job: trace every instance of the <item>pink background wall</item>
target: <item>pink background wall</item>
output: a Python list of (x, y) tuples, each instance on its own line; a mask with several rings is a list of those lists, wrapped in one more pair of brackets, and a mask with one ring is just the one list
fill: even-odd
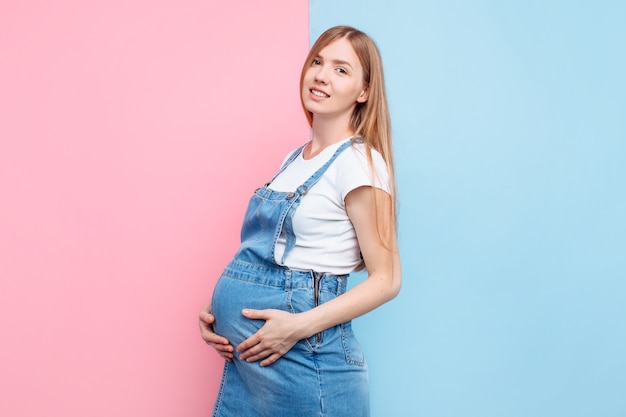
[(111, 0), (100, 2), (69, 0), (58, 2), (1, 2), (0, 7), (0, 307), (0, 416), (207, 416), (212, 405), (223, 363), (198, 337), (197, 312), (206, 301), (223, 266), (237, 248), (240, 219), (250, 192), (272, 174), (286, 152), (308, 139), (308, 131), (299, 106), (297, 85), (300, 67), (308, 48), (308, 5), (306, 1), (186, 1)]

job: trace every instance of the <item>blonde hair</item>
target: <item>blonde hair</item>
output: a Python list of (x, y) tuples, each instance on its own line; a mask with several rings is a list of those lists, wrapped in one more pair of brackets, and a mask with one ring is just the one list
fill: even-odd
[[(310, 67), (312, 60), (316, 58), (322, 49), (337, 40), (344, 38), (350, 42), (358, 58), (363, 69), (364, 84), (368, 87), (369, 93), (368, 101), (361, 103), (357, 103), (350, 121), (356, 137), (360, 137), (366, 145), (366, 152), (368, 161), (374, 173), (371, 151), (372, 147), (381, 154), (389, 170), (389, 187), (391, 194), (391, 225), (396, 226), (396, 198), (390, 117), (387, 102), (381, 55), (374, 41), (364, 32), (349, 26), (337, 26), (329, 29), (320, 35), (310, 50), (303, 67), (300, 80), (300, 91), (302, 91), (305, 73)], [(313, 122), (313, 113), (306, 109), (301, 94), (301, 102), (310, 127)]]

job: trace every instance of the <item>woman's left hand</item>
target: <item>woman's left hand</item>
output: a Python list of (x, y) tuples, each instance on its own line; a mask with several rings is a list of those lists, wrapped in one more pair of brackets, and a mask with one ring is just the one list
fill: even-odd
[(262, 360), (260, 366), (266, 366), (275, 362), (292, 348), (298, 341), (305, 337), (299, 335), (298, 330), (299, 326), (298, 315), (279, 310), (271, 309), (260, 310), (244, 309), (241, 314), (249, 319), (258, 320), (264, 320), (265, 324), (254, 334), (238, 345), (236, 350), (240, 353), (239, 358), (248, 362), (252, 362)]

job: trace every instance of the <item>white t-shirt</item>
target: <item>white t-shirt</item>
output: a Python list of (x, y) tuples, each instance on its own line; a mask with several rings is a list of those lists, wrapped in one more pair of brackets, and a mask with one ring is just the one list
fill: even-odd
[[(361, 263), (360, 251), (354, 228), (346, 212), (344, 199), (349, 192), (361, 186), (373, 186), (389, 193), (388, 169), (380, 153), (372, 149), (372, 155), (375, 172), (373, 176), (366, 155), (366, 145), (362, 143), (353, 143), (336, 158), (319, 180), (303, 197), (293, 216), (293, 227), (296, 238), (295, 246), (286, 256), (284, 264), (293, 269), (308, 270), (338, 274), (349, 274)], [(329, 160), (345, 140), (326, 148), (310, 160), (305, 160), (300, 153), (293, 162), (270, 183), (269, 188), (276, 191), (287, 192), (294, 191)], [(282, 233), (277, 242), (275, 253), (275, 261), (280, 264), (285, 248), (286, 237)]]

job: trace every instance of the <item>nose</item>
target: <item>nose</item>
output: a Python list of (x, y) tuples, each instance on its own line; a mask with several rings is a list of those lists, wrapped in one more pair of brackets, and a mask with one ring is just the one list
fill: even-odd
[(326, 84), (328, 80), (328, 72), (327, 67), (323, 66), (325, 65), (320, 65), (317, 70), (315, 74), (315, 81), (321, 83)]

